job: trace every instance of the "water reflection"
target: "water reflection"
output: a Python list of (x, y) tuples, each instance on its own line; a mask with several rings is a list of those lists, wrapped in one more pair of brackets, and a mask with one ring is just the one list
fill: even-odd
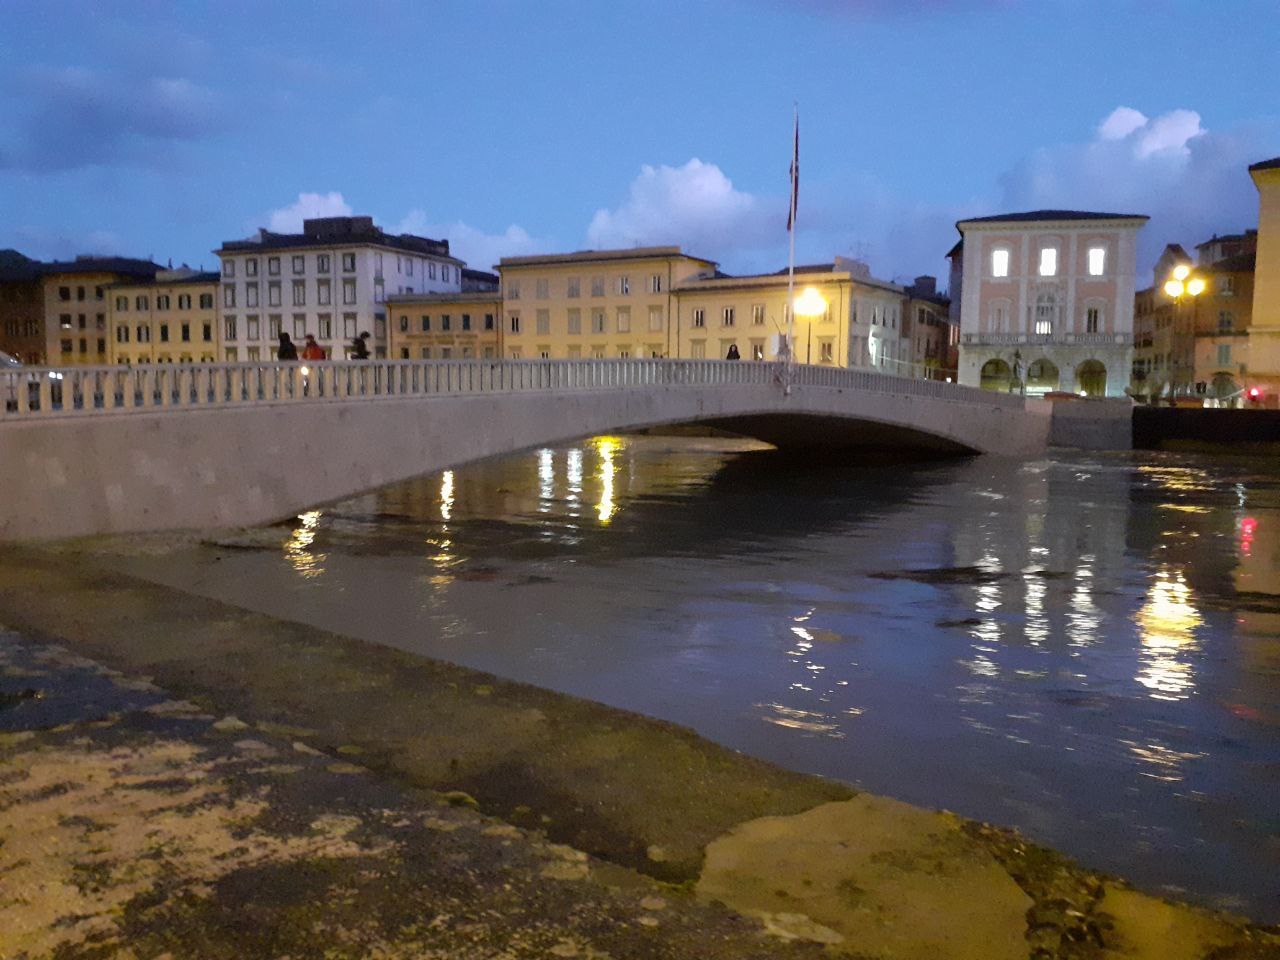
[(297, 515), (298, 525), (284, 544), (284, 551), (286, 558), (299, 575), (305, 579), (317, 578), (324, 573), (324, 565), (327, 559), (327, 554), (322, 552), (313, 552), (312, 548), (323, 512), (316, 510)]
[(592, 439), (592, 442), (600, 458), (599, 477), (601, 488), (597, 511), (598, 520), (603, 525), (608, 525), (616, 509), (614, 497), (615, 463), (615, 453), (621, 449), (623, 443), (616, 437), (603, 436)]
[(447, 470), (442, 473), (440, 491), (440, 515), (443, 520), (447, 521), (452, 518), (454, 503), (454, 471)]
[(1141, 631), (1141, 667), (1136, 677), (1137, 681), (1148, 689), (1152, 698), (1166, 700), (1182, 700), (1194, 694), (1194, 670), (1190, 659), (1198, 650), (1196, 631), (1203, 621), (1192, 601), (1192, 592), (1182, 571), (1163, 568), (1156, 572), (1152, 579), (1145, 603), (1136, 618)]

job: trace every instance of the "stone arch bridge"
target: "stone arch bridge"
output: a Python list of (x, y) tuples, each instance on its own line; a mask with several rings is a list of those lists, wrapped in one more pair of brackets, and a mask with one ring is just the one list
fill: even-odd
[(661, 360), (512, 361), (464, 360), (233, 364), (129, 367), (17, 368), (0, 370), (0, 540), (46, 539), (100, 534), (241, 526), (276, 521), (314, 506), (466, 462), (597, 434), (674, 424), (706, 424), (789, 448), (854, 459), (885, 450), (941, 455), (984, 453), (1032, 457), (1046, 449), (1050, 420), (1047, 404), (936, 381), (908, 379), (868, 370), (752, 362)]

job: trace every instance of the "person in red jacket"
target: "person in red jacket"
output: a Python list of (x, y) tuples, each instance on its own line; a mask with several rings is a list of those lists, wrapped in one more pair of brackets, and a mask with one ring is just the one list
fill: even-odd
[(301, 354), (301, 359), (305, 361), (322, 361), (327, 359), (326, 351), (315, 340), (313, 335), (307, 334), (305, 338), (305, 342), (303, 350)]

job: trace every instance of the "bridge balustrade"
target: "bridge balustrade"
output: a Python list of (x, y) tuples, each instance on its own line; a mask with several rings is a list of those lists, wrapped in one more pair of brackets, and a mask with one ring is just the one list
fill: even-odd
[(276, 362), (124, 366), (28, 367), (0, 370), (0, 423), (57, 417), (107, 416), (143, 412), (153, 413), (265, 404), (367, 401), (447, 395), (686, 387), (699, 389), (749, 384), (817, 387), (933, 398), (1016, 408), (1025, 405), (1021, 396), (984, 391), (936, 380), (911, 379), (866, 369), (750, 361), (645, 359), (589, 360), (474, 360), (331, 361), (318, 363)]

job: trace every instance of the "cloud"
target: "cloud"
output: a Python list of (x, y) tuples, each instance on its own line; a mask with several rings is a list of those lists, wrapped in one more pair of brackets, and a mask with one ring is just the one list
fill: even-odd
[(11, 144), (0, 156), (0, 166), (35, 172), (64, 171), (99, 165), (157, 166), (171, 161), (173, 145), (199, 141), (214, 135), (225, 126), (226, 117), (216, 94), (182, 76), (134, 76), (73, 66), (60, 68), (33, 68), (20, 72), (13, 83), (16, 93), (9, 102), (22, 105), (22, 112), (15, 117)]
[(13, 243), (29, 256), (39, 259), (69, 260), (80, 254), (107, 255), (121, 255), (125, 253), (122, 239), (115, 232), (104, 230), (94, 230), (83, 233), (75, 233), (40, 227), (25, 226), (12, 229)]
[(394, 229), (394, 232), (407, 233), (449, 241), (452, 255), (465, 261), (470, 268), (488, 271), (503, 257), (549, 252), (553, 248), (550, 241), (533, 237), (522, 226), (510, 225), (502, 233), (490, 234), (460, 221), (449, 224), (432, 222), (423, 210), (416, 209), (409, 212)]
[(1280, 134), (1276, 128), (1227, 131), (1206, 130), (1197, 111), (1178, 108), (1153, 117), (1122, 105), (1101, 121), (1092, 140), (1042, 148), (1016, 164), (999, 179), (1001, 211), (1046, 208), (1086, 209), (1150, 215), (1151, 221), (1139, 235), (1141, 268), (1145, 271), (1168, 242), (1194, 245), (1217, 233), (1235, 232), (1257, 223), (1257, 197), (1246, 171), (1247, 165), (1276, 147)]
[(301, 233), (304, 219), (337, 216), (351, 216), (353, 211), (340, 192), (333, 191), (326, 193), (299, 193), (297, 200), (290, 205), (272, 210), (266, 216), (266, 230), (278, 233)]
[(717, 165), (694, 158), (681, 167), (645, 165), (629, 188), (627, 199), (614, 209), (597, 210), (587, 230), (589, 243), (595, 247), (678, 244), (693, 252), (747, 249), (773, 244), (785, 224), (785, 201), (769, 206), (753, 195), (736, 189)]

